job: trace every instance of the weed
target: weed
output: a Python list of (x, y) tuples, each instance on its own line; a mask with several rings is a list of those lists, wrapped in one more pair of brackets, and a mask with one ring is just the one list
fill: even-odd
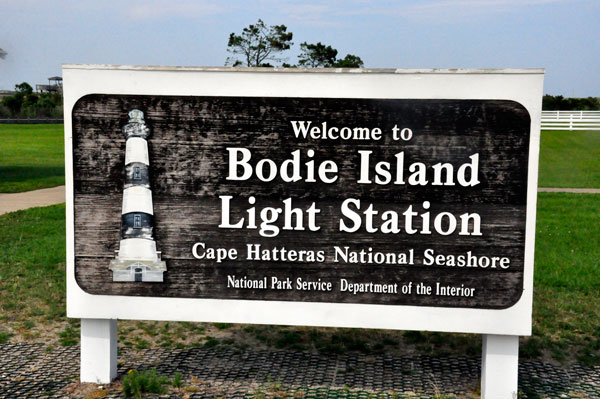
[(167, 393), (166, 385), (171, 383), (170, 379), (165, 376), (158, 375), (155, 369), (143, 371), (129, 370), (125, 376), (122, 383), (122, 391), (125, 398), (134, 398), (141, 399), (144, 393), (164, 394)]
[(79, 334), (79, 330), (75, 329), (70, 326), (66, 326), (63, 331), (58, 333), (59, 341), (62, 346), (72, 346), (76, 345), (79, 341), (78, 342)]
[(209, 336), (207, 336), (204, 345), (204, 347), (211, 348), (216, 346), (219, 344), (219, 340), (213, 337)]
[(85, 399), (99, 399), (107, 397), (109, 394), (110, 393), (108, 389), (102, 389), (93, 392), (85, 397)]
[(532, 336), (522, 342), (519, 349), (520, 356), (524, 358), (535, 358), (541, 355), (543, 346), (541, 341), (538, 337)]
[(177, 388), (181, 388), (183, 384), (183, 381), (181, 373), (177, 372), (176, 372), (173, 378), (172, 382), (172, 386), (173, 386)]
[(8, 342), (8, 341), (13, 335), (12, 333), (4, 331), (0, 331), (0, 344), (4, 344)]
[(581, 350), (577, 357), (578, 361), (587, 366), (594, 366), (600, 364), (600, 338), (598, 338), (595, 343), (585, 347)]
[(198, 334), (204, 334), (206, 330), (207, 329), (203, 326), (197, 323), (189, 323), (188, 329), (193, 333)]
[(419, 331), (405, 331), (403, 334), (404, 337), (409, 343), (414, 344), (421, 343), (425, 341), (424, 334)]
[(255, 335), (255, 338), (260, 341), (264, 343), (268, 342), (269, 341), (268, 337), (263, 334), (259, 333)]
[(285, 348), (289, 348), (298, 350), (302, 350), (306, 349), (306, 346), (301, 344), (301, 339), (300, 332), (296, 331), (280, 331), (278, 337), (275, 342), (275, 346), (280, 349)]
[(135, 346), (136, 349), (146, 349), (150, 347), (150, 343), (146, 340), (139, 338), (138, 338), (136, 343)]
[(31, 320), (25, 320), (27, 321), (23, 322), (23, 328), (28, 330), (32, 329), (35, 325), (35, 323)]
[(201, 390), (199, 387), (192, 385), (187, 386), (183, 387), (183, 391), (187, 393), (195, 393), (200, 391)]

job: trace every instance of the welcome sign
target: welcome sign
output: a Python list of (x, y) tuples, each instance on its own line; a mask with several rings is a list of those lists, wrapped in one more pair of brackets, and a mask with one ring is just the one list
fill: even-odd
[(359, 74), (339, 71), (212, 69), (140, 69), (129, 67), (65, 66), (65, 98), (72, 110), (66, 122), (69, 172), (69, 315), (79, 317), (161, 319), (377, 327), (496, 333), (528, 334), (530, 327), (536, 180), (542, 73), (537, 70), (469, 71), (427, 71), (365, 70)]

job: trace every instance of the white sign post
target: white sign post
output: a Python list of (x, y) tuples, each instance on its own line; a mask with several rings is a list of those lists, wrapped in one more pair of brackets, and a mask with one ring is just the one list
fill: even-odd
[[(81, 382), (107, 383), (116, 377), (117, 319), (323, 326), (474, 333), (483, 335), (481, 389), (483, 399), (517, 397), (518, 336), (531, 334), (535, 222), (543, 69), (464, 70), (324, 70), (107, 66), (103, 65), (63, 65), (67, 209), (67, 317), (81, 318)], [(397, 204), (401, 216), (419, 208), (424, 226), (431, 210), (433, 235), (424, 227), (413, 236), (402, 235), (412, 228), (409, 221), (393, 235), (381, 236), (387, 250), (401, 244), (411, 260), (396, 259), (397, 267), (378, 268), (376, 256), (363, 262), (378, 273), (359, 274), (349, 260), (343, 267), (331, 260), (344, 250), (328, 245), (314, 264), (332, 268), (312, 277), (293, 275), (303, 265), (292, 260), (286, 276), (263, 270), (265, 285), (288, 279), (295, 284), (287, 292), (242, 287), (245, 269), (250, 280), (255, 263), (243, 264), (230, 253), (254, 242), (276, 245), (281, 241), (272, 230), (235, 227), (238, 199), (228, 191), (240, 186), (246, 207), (260, 202), (263, 188), (278, 187), (283, 196), (294, 183), (237, 177), (240, 182), (228, 183), (237, 170), (230, 155), (239, 148), (238, 137), (246, 143), (258, 143), (252, 154), (270, 149), (265, 140), (278, 140), (270, 157), (291, 158), (297, 144), (303, 156), (344, 155), (324, 166), (314, 193), (334, 193), (322, 212), (307, 211), (312, 228), (297, 228), (289, 242), (325, 242), (330, 234), (344, 234), (358, 217), (349, 205), (336, 212), (337, 201), (345, 188), (376, 198), (399, 198), (393, 193), (402, 192), (417, 205)], [(291, 134), (297, 110), (333, 110), (358, 124), (359, 118), (376, 132), (375, 113), (384, 138), (380, 144), (376, 135), (365, 142), (333, 142), (333, 151), (322, 141)], [(449, 154), (428, 173), (455, 168), (457, 179), (425, 188), (400, 187), (381, 192), (387, 166), (363, 167), (369, 156), (389, 156), (388, 147), (397, 160), (419, 162), (429, 168), (433, 154)], [(152, 245), (153, 265), (159, 265), (160, 277), (142, 280), (146, 259), (137, 259), (133, 243)], [(187, 154), (190, 139), (197, 157), (202, 157), (202, 167), (181, 171), (177, 160), (160, 158), (172, 153)], [(208, 260), (194, 250), (206, 247), (211, 236), (230, 251), (224, 261)], [(385, 139), (395, 120), (410, 125), (410, 137)], [(129, 146), (144, 145), (144, 160), (123, 159), (127, 140)], [(179, 277), (182, 270), (204, 273), (197, 281), (215, 279), (204, 287)], [(121, 197), (134, 198), (147, 192), (149, 206), (121, 206)], [(476, 248), (471, 251), (439, 258), (438, 241), (446, 248)], [(173, 111), (188, 124), (172, 129), (174, 117), (160, 113)], [(362, 227), (350, 239), (356, 246), (370, 232)], [(376, 275), (383, 279), (348, 289), (347, 281), (366, 281)], [(189, 214), (174, 222), (181, 209), (196, 209), (205, 219)], [(169, 223), (183, 226), (176, 239)], [(324, 221), (325, 217), (339, 217), (341, 226)], [(126, 246), (128, 259), (113, 254)], [(205, 110), (218, 108), (221, 116), (215, 117)], [(314, 189), (304, 174), (306, 193)], [(492, 246), (490, 256), (474, 256)], [(425, 189), (433, 199), (417, 197)], [(367, 242), (377, 251), (378, 238)], [(332, 286), (316, 285), (317, 277)], [(354, 157), (348, 155), (356, 148), (363, 150)], [(221, 193), (219, 198), (209, 189), (214, 186)], [(373, 144), (371, 153), (365, 150), (367, 143)], [(193, 155), (183, 155), (193, 165)], [(257, 288), (263, 277), (253, 280)], [(218, 140), (227, 140), (227, 149)], [(349, 199), (356, 208), (360, 202)], [(426, 145), (438, 146), (433, 152)]]
[(81, 382), (102, 383), (109, 383), (117, 377), (117, 320), (113, 319), (95, 319), (81, 318), (81, 369), (80, 378)]

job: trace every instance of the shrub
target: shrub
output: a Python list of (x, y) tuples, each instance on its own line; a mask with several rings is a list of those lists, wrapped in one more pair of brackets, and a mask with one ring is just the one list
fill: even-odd
[(1, 99), (0, 104), (0, 117), (21, 118), (58, 118), (62, 117), (63, 105), (62, 93), (34, 93), (32, 87), (24, 82), (15, 86), (15, 94)]

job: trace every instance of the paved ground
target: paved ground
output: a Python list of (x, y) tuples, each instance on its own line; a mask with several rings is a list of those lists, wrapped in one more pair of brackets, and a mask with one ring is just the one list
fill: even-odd
[[(301, 392), (288, 397), (319, 398), (366, 398), (368, 393), (388, 391), (423, 394), (430, 398), (434, 394), (476, 394), (480, 372), (480, 359), (463, 357), (435, 357), (424, 355), (393, 357), (385, 355), (323, 355), (291, 351), (240, 351), (210, 348), (174, 349), (157, 349), (129, 350), (119, 354), (119, 379), (130, 369), (156, 369), (159, 374), (171, 376), (178, 372), (183, 375), (188, 390), (168, 397), (209, 398), (264, 398), (256, 392)], [(41, 344), (0, 344), (0, 398), (33, 398), (42, 397), (55, 398), (72, 397), (83, 398), (86, 394), (73, 392), (79, 369), (79, 347), (56, 348), (50, 352)], [(538, 361), (521, 361), (519, 367), (519, 388), (523, 398), (583, 398), (587, 399), (600, 398), (600, 366), (592, 367), (577, 366), (562, 368)], [(120, 397), (119, 387), (108, 387), (107, 397)]]
[(538, 188), (538, 192), (551, 192), (558, 193), (556, 192), (575, 193), (596, 194), (600, 194), (600, 189), (596, 188)]
[(65, 202), (65, 185), (56, 187), (31, 191), (22, 193), (12, 193), (8, 194), (4, 193), (0, 194), (0, 214), (2, 214), (35, 207), (52, 205)]

